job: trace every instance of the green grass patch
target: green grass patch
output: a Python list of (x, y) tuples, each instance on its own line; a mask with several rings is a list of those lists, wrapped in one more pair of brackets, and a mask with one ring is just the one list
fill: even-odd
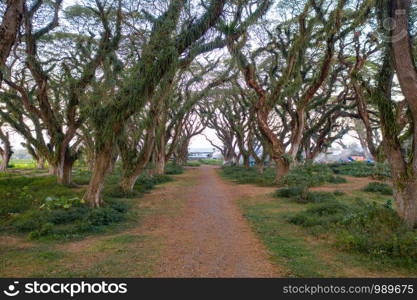
[(223, 165), (224, 161), (223, 160), (211, 159), (201, 159), (198, 161), (202, 164), (209, 165)]
[(248, 168), (237, 166), (223, 166), (221, 175), (236, 182), (240, 184), (256, 184), (262, 186), (275, 186), (275, 169), (271, 168), (266, 168), (262, 174), (254, 167)]
[(170, 163), (166, 166), (165, 170), (165, 174), (170, 175), (178, 175), (183, 173), (184, 172), (184, 168), (181, 166), (176, 164)]
[(201, 165), (202, 164), (198, 161), (188, 161), (185, 165), (185, 166), (190, 167), (200, 167)]
[[(77, 187), (58, 185), (55, 177), (49, 176), (3, 178), (0, 182), (0, 231), (26, 235), (31, 239), (39, 239), (46, 240), (79, 238), (89, 234), (102, 233), (131, 219), (130, 209), (134, 200), (128, 198), (136, 198), (149, 191), (156, 185), (170, 181), (170, 177), (166, 175), (159, 175), (151, 177), (142, 176), (138, 180), (130, 196), (120, 191), (119, 184), (120, 176), (117, 172), (107, 177), (103, 198), (105, 202), (104, 207), (93, 209), (81, 202), (84, 190)], [(88, 183), (91, 172), (77, 168), (74, 172), (74, 183)]]
[(391, 186), (387, 184), (379, 182), (370, 182), (367, 187), (364, 188), (364, 191), (367, 192), (375, 193), (379, 193), (383, 195), (393, 195), (393, 190)]
[(386, 164), (378, 163), (356, 162), (352, 162), (348, 163), (339, 163), (329, 164), (328, 166), (332, 169), (335, 174), (342, 175), (347, 175), (355, 177), (374, 177), (375, 179), (379, 179), (390, 178), (391, 174), (389, 166)]

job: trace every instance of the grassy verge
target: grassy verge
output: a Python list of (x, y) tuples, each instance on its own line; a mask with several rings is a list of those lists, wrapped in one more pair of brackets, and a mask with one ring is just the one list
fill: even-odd
[(152, 189), (155, 185), (171, 181), (167, 175), (139, 178), (132, 193), (122, 193), (118, 185), (120, 177), (119, 172), (108, 176), (103, 196), (105, 205), (97, 209), (90, 208), (81, 200), (86, 186), (79, 186), (89, 183), (90, 172), (78, 168), (74, 173), (74, 182), (78, 185), (70, 186), (64, 186), (56, 184), (56, 179), (52, 176), (19, 177), (3, 178), (0, 182), (0, 232), (28, 237), (30, 239), (57, 240), (81, 238), (87, 235), (107, 232), (119, 227), (123, 227), (126, 222), (135, 218), (130, 208), (135, 204), (135, 199)]
[(202, 164), (209, 165), (223, 165), (224, 160), (210, 159), (201, 159), (198, 161)]
[[(302, 204), (294, 201), (290, 198), (268, 195), (252, 198), (242, 199), (240, 203), (244, 215), (269, 250), (275, 263), (286, 267), (288, 277), (378, 277), (417, 276), (416, 260), (412, 258), (413, 241), (401, 226), (390, 208), (384, 207), (393, 198), (380, 194), (372, 194), (358, 190), (335, 196), (337, 197), (327, 202)], [(367, 209), (361, 208), (359, 212), (352, 209), (358, 203), (358, 199), (366, 199)], [(389, 252), (391, 245), (402, 245), (404, 251)], [(401, 243), (391, 242), (396, 238), (403, 238)], [(346, 223), (337, 224), (343, 219)], [(414, 240), (417, 235), (414, 232)]]
[[(156, 233), (151, 232), (144, 227), (148, 218), (181, 214), (184, 205), (183, 200), (175, 196), (175, 191), (182, 191), (185, 186), (189, 187), (196, 183), (192, 175), (184, 174), (185, 180), (171, 180), (159, 188), (164, 189), (164, 197), (153, 193), (138, 197), (148, 190), (154, 183), (141, 179), (135, 189), (141, 193), (128, 198), (111, 197), (112, 183), (116, 182), (117, 175), (109, 176), (108, 180), (110, 184), (106, 189), (106, 199), (111, 199), (118, 202), (124, 202), (130, 206), (122, 221), (110, 224), (104, 227), (99, 231), (83, 235), (78, 238), (55, 239), (48, 236), (38, 239), (28, 239), (20, 235), (12, 235), (12, 231), (4, 231), (0, 233), (0, 277), (137, 277), (148, 277), (153, 275), (158, 265), (161, 242), (161, 237)], [(77, 181), (84, 181), (89, 176), (88, 172), (80, 171), (75, 173)], [(79, 188), (67, 188), (72, 192), (77, 192)]]

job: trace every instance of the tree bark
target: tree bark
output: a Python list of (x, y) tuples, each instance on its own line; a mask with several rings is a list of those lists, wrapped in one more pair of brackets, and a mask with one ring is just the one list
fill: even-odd
[(58, 184), (69, 185), (72, 183), (72, 171), (75, 160), (70, 159), (66, 159), (55, 169)]
[(38, 169), (44, 169), (45, 167), (45, 159), (41, 157), (40, 157), (36, 160), (37, 168)]
[(402, 155), (401, 151), (397, 151), (402, 156), (393, 158), (390, 154), (389, 159), (393, 174), (394, 186), (394, 194), (399, 215), (411, 227), (417, 226), (417, 129), (417, 70), (414, 62), (412, 44), (410, 37), (409, 20), (411, 0), (392, 0), (391, 5), (392, 9), (391, 14), (395, 22), (392, 33), (392, 50), (394, 58), (394, 65), (401, 88), (403, 94), (410, 109), (413, 129), (413, 143), (411, 161), (407, 162)]
[(94, 166), (92, 175), (88, 186), (85, 194), (83, 198), (88, 205), (92, 207), (100, 207), (102, 204), (102, 192), (104, 188), (105, 178), (109, 170), (112, 163), (112, 154), (108, 151), (103, 151), (98, 153)]
[(17, 35), (22, 21), (24, 8), (24, 0), (7, 0), (6, 3), (6, 9), (3, 17), (3, 21), (0, 27), (0, 85), (3, 78), (3, 70), (5, 66), (6, 61), (16, 40)]
[(290, 169), (290, 163), (284, 159), (282, 158), (280, 159), (274, 159), (276, 166), (276, 171), (275, 182), (276, 184), (280, 184), (283, 177), (288, 174), (288, 173)]
[(5, 150), (7, 151), (3, 151), (1, 155), (2, 157), (2, 161), (0, 165), (0, 172), (7, 172), (8, 167), (12, 153), (11, 151)]
[(400, 182), (401, 186), (394, 186), (394, 195), (397, 211), (399, 215), (407, 225), (411, 228), (417, 226), (417, 180), (409, 182)]
[(114, 155), (115, 151), (115, 142), (114, 138), (109, 138), (106, 144), (104, 144), (102, 149), (96, 153), (94, 166), (93, 169), (89, 184), (84, 195), (83, 200), (91, 207), (99, 207), (103, 204), (102, 197), (102, 192), (104, 188), (105, 180), (106, 175), (108, 174), (112, 167), (115, 162), (116, 156)]

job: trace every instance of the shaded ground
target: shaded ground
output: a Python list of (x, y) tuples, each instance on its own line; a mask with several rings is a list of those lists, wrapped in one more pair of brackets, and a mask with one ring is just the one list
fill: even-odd
[[(236, 200), (249, 194), (246, 188), (225, 182), (218, 175), (215, 167), (203, 166), (192, 171), (198, 182), (193, 188), (185, 188), (182, 194), (178, 196), (189, 200), (182, 216), (171, 219), (162, 226), (164, 235), (166, 239), (166, 246), (161, 256), (159, 271), (155, 276), (166, 277), (266, 277), (279, 276), (280, 272), (268, 260), (269, 256), (263, 246), (257, 239), (244, 219), (236, 204)], [(262, 194), (266, 190), (261, 188), (255, 189), (250, 188), (251, 194), (258, 192)]]

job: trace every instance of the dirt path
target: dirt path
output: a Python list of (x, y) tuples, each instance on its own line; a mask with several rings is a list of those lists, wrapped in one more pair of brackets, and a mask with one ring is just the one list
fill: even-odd
[[(198, 182), (191, 190), (185, 187), (177, 196), (188, 200), (182, 215), (171, 218), (162, 224), (162, 230), (166, 243), (161, 258), (159, 270), (154, 276), (161, 277), (268, 277), (279, 276), (280, 272), (268, 260), (268, 254), (264, 247), (251, 230), (248, 224), (242, 216), (237, 205), (236, 200), (248, 194), (247, 188), (222, 181), (218, 174), (215, 167), (209, 166), (202, 166), (192, 171)], [(257, 192), (264, 193), (266, 188), (256, 188), (249, 193)]]

